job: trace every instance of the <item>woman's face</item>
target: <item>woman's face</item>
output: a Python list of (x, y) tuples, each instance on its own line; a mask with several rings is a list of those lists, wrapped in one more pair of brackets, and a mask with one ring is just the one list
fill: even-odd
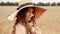
[(29, 8), (25, 14), (27, 22), (28, 20), (29, 22), (34, 15), (33, 12), (34, 11), (32, 7), (29, 7)]

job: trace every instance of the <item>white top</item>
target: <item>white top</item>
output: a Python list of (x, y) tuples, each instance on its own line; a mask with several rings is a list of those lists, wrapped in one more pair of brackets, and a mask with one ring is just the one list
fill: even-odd
[[(18, 24), (16, 25), (16, 29), (15, 33), (18, 34), (26, 34), (26, 28), (22, 25)], [(34, 32), (38, 33), (36, 34), (41, 34), (41, 33), (40, 29), (36, 27), (35, 29), (33, 26), (31, 31)]]
[(26, 28), (22, 25), (18, 24), (16, 25), (16, 29), (15, 33), (18, 34), (26, 34)]

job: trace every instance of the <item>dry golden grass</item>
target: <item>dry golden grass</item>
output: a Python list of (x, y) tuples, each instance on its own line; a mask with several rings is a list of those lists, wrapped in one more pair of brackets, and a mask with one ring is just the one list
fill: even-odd
[[(52, 7), (42, 7), (45, 8), (48, 10), (37, 20), (37, 25), (40, 27), (42, 34), (60, 34), (60, 6), (54, 6)], [(17, 6), (0, 6), (0, 34), (11, 34), (14, 23), (14, 21), (10, 21), (6, 19), (7, 16), (12, 13), (16, 11)]]

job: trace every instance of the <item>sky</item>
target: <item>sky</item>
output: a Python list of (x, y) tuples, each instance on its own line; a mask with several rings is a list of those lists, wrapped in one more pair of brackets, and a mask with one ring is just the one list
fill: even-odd
[[(50, 2), (50, 3), (55, 2), (60, 2), (60, 0), (32, 0), (36, 2), (41, 2), (45, 3)], [(1, 3), (2, 1), (5, 2), (9, 1), (10, 2), (17, 2), (21, 0), (0, 0)]]

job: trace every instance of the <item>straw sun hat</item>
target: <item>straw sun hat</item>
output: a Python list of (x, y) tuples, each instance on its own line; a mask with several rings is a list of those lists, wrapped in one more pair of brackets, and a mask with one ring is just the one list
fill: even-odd
[(34, 10), (35, 8), (35, 13), (34, 11), (35, 17), (36, 19), (43, 14), (43, 13), (47, 10), (39, 6), (35, 6), (35, 4), (33, 4), (32, 0), (22, 0), (19, 2), (19, 6), (16, 11), (7, 17), (8, 20), (14, 20), (16, 17), (19, 11), (23, 9), (23, 8), (30, 7), (35, 7)]

